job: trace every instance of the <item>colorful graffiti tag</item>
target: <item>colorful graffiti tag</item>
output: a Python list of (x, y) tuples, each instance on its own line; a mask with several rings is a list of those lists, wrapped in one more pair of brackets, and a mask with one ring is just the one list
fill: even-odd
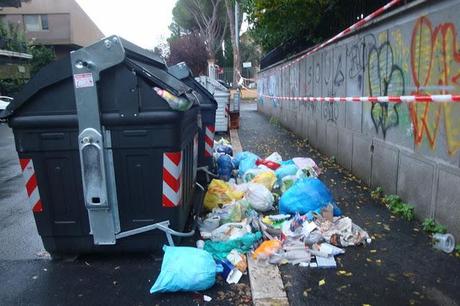
[[(451, 23), (442, 23), (434, 27), (429, 18), (424, 16), (417, 20), (413, 29), (411, 43), (411, 68), (412, 76), (416, 89), (412, 94), (460, 93), (460, 47), (457, 43), (457, 31), (455, 25)], [(410, 104), (409, 109), (414, 131), (414, 141), (419, 146), (425, 138), (432, 149), (436, 146), (437, 137), (441, 134), (442, 122), (444, 122), (444, 134), (446, 138), (447, 150), (450, 155), (455, 154), (460, 148), (460, 131), (458, 119), (454, 114), (453, 106), (449, 104), (441, 104), (433, 105), (427, 104)]]

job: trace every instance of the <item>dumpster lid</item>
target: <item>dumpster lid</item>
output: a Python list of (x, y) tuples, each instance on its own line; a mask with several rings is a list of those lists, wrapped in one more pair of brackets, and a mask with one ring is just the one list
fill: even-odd
[(183, 95), (187, 93), (191, 93), (192, 89), (177, 79), (166, 71), (154, 66), (147, 63), (143, 62), (133, 59), (127, 59), (126, 62), (131, 68), (142, 75), (146, 78), (157, 84), (177, 96)]
[[(125, 62), (159, 85), (164, 87), (176, 95), (180, 95), (191, 92), (190, 88), (167, 73), (167, 67), (163, 59), (152, 52), (137, 46), (130, 42), (122, 38), (118, 37), (124, 50)], [(0, 112), (0, 119), (5, 119), (10, 116), (33, 96), (43, 89), (73, 76), (72, 71), (70, 56), (68, 55), (61, 59), (53, 62), (44, 67), (27, 83), (23, 87), (19, 93), (13, 95), (14, 100), (10, 103), (4, 111)]]
[(177, 64), (172, 66), (168, 66), (168, 72), (178, 79), (183, 80), (189, 80), (194, 83), (199, 90), (200, 94), (213, 101), (214, 101), (214, 96), (201, 84), (193, 78), (193, 75), (191, 70), (184, 61)]

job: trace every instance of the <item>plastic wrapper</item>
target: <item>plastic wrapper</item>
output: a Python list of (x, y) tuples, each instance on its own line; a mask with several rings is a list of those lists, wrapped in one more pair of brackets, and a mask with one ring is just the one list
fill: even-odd
[(205, 250), (212, 254), (214, 258), (219, 259), (223, 259), (227, 257), (229, 253), (233, 250), (237, 250), (241, 254), (245, 254), (252, 249), (252, 247), (257, 241), (261, 239), (262, 235), (259, 231), (255, 233), (248, 233), (241, 237), (237, 239), (233, 239), (225, 241), (210, 241), (212, 240), (205, 241), (204, 250)]
[(267, 171), (259, 174), (254, 177), (251, 182), (263, 185), (269, 190), (271, 191), (276, 180), (276, 178), (275, 174), (271, 171)]
[(229, 184), (221, 180), (213, 179), (208, 187), (208, 189), (205, 195), (204, 202), (204, 207), (209, 211), (216, 207), (217, 207), (221, 204), (226, 204), (231, 202), (234, 200), (240, 200), (244, 195), (244, 193), (236, 190)]
[[(234, 161), (235, 167), (239, 167), (240, 166), (240, 162), (246, 159), (254, 160), (253, 161), (255, 166), (255, 161), (260, 158), (258, 156), (251, 152), (245, 151), (237, 153), (234, 157)], [(253, 167), (251, 167), (247, 169), (244, 170), (246, 171), (242, 171), (240, 175), (242, 175), (249, 169)]]
[(319, 211), (321, 208), (326, 206), (330, 203), (334, 206), (333, 211), (335, 216), (341, 215), (341, 211), (337, 206), (329, 190), (319, 179), (312, 178), (310, 179), (298, 179), (293, 186), (282, 195), (279, 202), (279, 211), (283, 214), (293, 214), (298, 213), (302, 215), (312, 211)]
[(216, 273), (222, 271), (217, 266), (211, 254), (203, 250), (190, 247), (176, 247), (164, 246), (163, 249), (165, 253), (162, 264), (160, 273), (154, 284), (150, 289), (150, 293), (163, 292), (192, 291), (199, 291), (208, 289), (214, 285), (216, 277)]
[(278, 183), (281, 184), (281, 181), (284, 177), (289, 176), (295, 175), (299, 169), (296, 165), (292, 164), (288, 165), (284, 165), (278, 168), (275, 172), (276, 178), (278, 179)]
[(273, 170), (275, 170), (279, 168), (280, 166), (280, 164), (269, 160), (260, 159), (256, 160), (256, 166), (263, 165)]
[(248, 189), (245, 195), (246, 201), (247, 199), (253, 209), (260, 212), (265, 212), (273, 209), (273, 205), (274, 199), (273, 195), (264, 185), (253, 183), (248, 183)]
[(222, 154), (226, 154), (230, 156), (233, 156), (233, 151), (231, 146), (229, 145), (218, 145), (215, 149), (216, 152)]
[(171, 109), (179, 111), (186, 111), (190, 109), (193, 104), (193, 102), (187, 99), (182, 97), (178, 97), (163, 89), (156, 87), (154, 87), (155, 92), (167, 102)]
[(298, 178), (294, 175), (288, 175), (290, 176), (286, 176), (281, 179), (281, 185), (280, 187), (281, 193), (285, 193), (288, 189), (294, 185)]
[(302, 157), (297, 157), (292, 159), (295, 165), (300, 169), (313, 169), (313, 170), (316, 175), (314, 176), (317, 176), (322, 173), (320, 169), (315, 162), (315, 161), (310, 158)]
[(262, 244), (254, 251), (253, 256), (254, 259), (261, 258), (268, 258), (280, 249), (282, 245), (281, 241), (277, 240), (269, 240), (262, 242)]
[(220, 180), (227, 181), (230, 179), (234, 167), (231, 156), (226, 154), (223, 154), (218, 157), (217, 162), (217, 174)]
[(254, 168), (252, 169), (248, 169), (250, 170), (246, 171), (242, 177), (244, 182), (249, 182), (253, 179), (258, 175), (267, 171), (264, 169), (258, 168)]
[(265, 158), (265, 160), (274, 162), (280, 164), (282, 162), (282, 158), (280, 154), (277, 152), (273, 152), (273, 153), (269, 155), (269, 156)]
[(247, 233), (251, 232), (251, 227), (247, 224), (246, 220), (241, 221), (243, 222), (235, 223), (227, 223), (222, 225), (211, 232), (211, 234), (210, 238), (214, 241), (224, 241), (239, 238), (243, 236)]

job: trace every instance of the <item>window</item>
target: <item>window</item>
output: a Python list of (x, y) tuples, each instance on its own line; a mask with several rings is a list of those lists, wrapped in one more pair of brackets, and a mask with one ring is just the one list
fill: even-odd
[(25, 27), (27, 31), (38, 31), (47, 30), (49, 29), (48, 20), (48, 16), (46, 15), (24, 15), (24, 21)]

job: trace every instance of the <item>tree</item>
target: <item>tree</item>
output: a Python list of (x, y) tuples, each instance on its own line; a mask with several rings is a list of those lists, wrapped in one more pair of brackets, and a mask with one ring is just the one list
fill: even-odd
[(388, 2), (388, 0), (282, 0), (245, 0), (242, 4), (244, 10), (247, 14), (249, 23), (251, 26), (250, 32), (255, 42), (261, 46), (265, 52), (286, 44), (300, 45), (305, 48), (325, 40), (331, 37), (357, 21), (363, 15), (367, 15)]
[(206, 47), (201, 39), (197, 33), (191, 33), (181, 37), (172, 39), (169, 40), (170, 47), (170, 52), (169, 57), (167, 61), (169, 65), (173, 65), (183, 61), (188, 65), (194, 75), (201, 75), (206, 72), (207, 62), (207, 52)]
[(181, 30), (189, 33), (198, 32), (206, 47), (208, 61), (208, 65), (210, 68), (214, 66), (217, 51), (221, 49), (223, 39), (227, 29), (227, 19), (225, 13), (225, 8), (223, 4), (223, 0), (178, 0), (173, 10), (173, 21), (179, 26)]
[(244, 9), (248, 16), (248, 21), (252, 25), (250, 32), (256, 43), (260, 45), (264, 51), (270, 50), (293, 38), (297, 38), (307, 40), (311, 40), (315, 38), (315, 31), (323, 13), (325, 11), (330, 0), (250, 0), (244, 5)]
[[(229, 22), (231, 41), (233, 52), (233, 86), (236, 87), (239, 81), (241, 74), (241, 60), (239, 42), (240, 29), (241, 29), (243, 11), (240, 9), (238, 4), (236, 0), (225, 0), (227, 15)], [(238, 20), (236, 20), (235, 11), (237, 9)]]
[[(31, 76), (38, 72), (41, 68), (55, 59), (55, 54), (53, 49), (42, 45), (34, 45), (30, 43), (27, 43), (24, 31), (20, 29), (18, 25), (7, 23), (7, 24), (0, 22), (0, 49), (4, 49), (12, 51), (31, 54), (32, 58), (28, 64), (30, 67)], [(14, 78), (8, 75), (8, 77), (0, 79), (0, 92), (5, 95), (11, 95), (20, 90), (27, 80), (22, 78)]]

